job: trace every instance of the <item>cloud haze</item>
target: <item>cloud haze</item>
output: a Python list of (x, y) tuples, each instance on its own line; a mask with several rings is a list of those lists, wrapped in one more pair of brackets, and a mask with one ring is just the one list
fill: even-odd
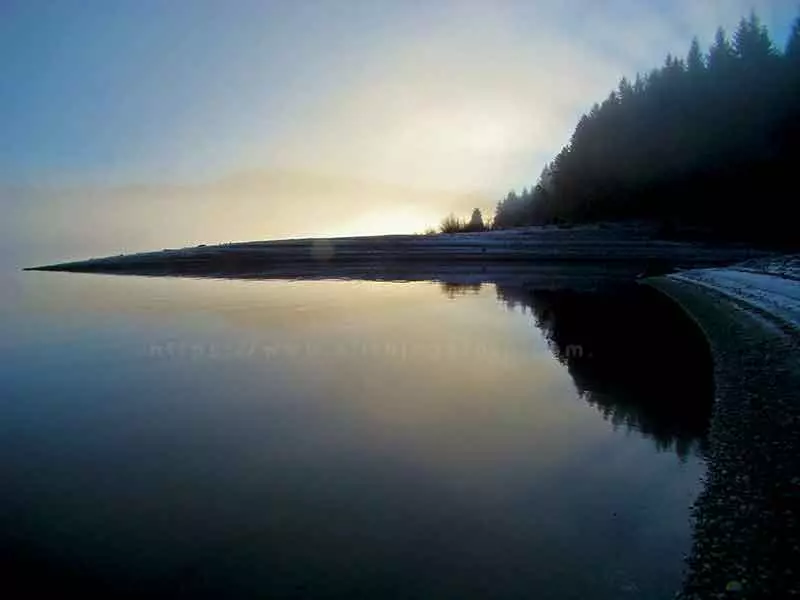
[(468, 210), (471, 203), (488, 209), (507, 188), (533, 183), (545, 162), (566, 142), (580, 113), (609, 93), (620, 77), (659, 66), (667, 52), (684, 55), (693, 34), (707, 46), (718, 24), (732, 30), (740, 17), (755, 7), (781, 45), (797, 10), (796, 1), (568, 1), (510, 2), (449, 1), (425, 2), (156, 2), (5, 2), (0, 10), (0, 55), (5, 76), (0, 83), (0, 121), (6, 142), (0, 150), (0, 181), (5, 182), (0, 204), (34, 236), (47, 235), (64, 246), (108, 249), (118, 239), (120, 250), (206, 241), (347, 233), (419, 230), (450, 210)]

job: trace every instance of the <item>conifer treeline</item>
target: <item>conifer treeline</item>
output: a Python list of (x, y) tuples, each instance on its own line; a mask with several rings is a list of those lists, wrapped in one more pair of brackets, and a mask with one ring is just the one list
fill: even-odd
[(510, 193), (498, 204), (494, 222), (496, 228), (546, 224), (639, 219), (653, 220), (675, 225), (700, 225), (725, 234), (785, 242), (795, 239), (793, 225), (800, 161), (800, 17), (795, 21), (786, 49), (778, 50), (754, 12), (748, 19), (742, 19), (730, 41), (721, 27), (710, 50), (704, 55), (695, 38), (685, 59), (668, 56), (664, 66), (630, 81), (623, 77), (617, 89), (580, 119), (570, 141), (544, 170), (533, 189)]

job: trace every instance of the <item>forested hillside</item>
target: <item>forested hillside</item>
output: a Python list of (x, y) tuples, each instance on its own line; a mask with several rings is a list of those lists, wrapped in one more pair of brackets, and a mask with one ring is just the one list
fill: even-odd
[(642, 219), (661, 221), (667, 227), (686, 225), (701, 226), (721, 234), (767, 242), (790, 243), (794, 241), (794, 212), (800, 163), (800, 18), (794, 23), (788, 43), (779, 50), (755, 13), (747, 19), (743, 19), (730, 40), (720, 28), (710, 49), (704, 54), (695, 38), (685, 59), (667, 55), (664, 66), (630, 80), (622, 78), (617, 89), (580, 119), (569, 142), (544, 170), (533, 188), (511, 193), (498, 204), (493, 227)]

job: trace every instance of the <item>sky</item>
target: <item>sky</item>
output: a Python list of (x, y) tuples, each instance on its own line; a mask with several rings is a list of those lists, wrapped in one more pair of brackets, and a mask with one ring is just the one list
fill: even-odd
[(797, 0), (480, 0), (310, 0), (305, 2), (256, 0), (0, 0), (0, 208), (5, 216), (0, 225), (0, 248), (36, 247), (31, 257), (57, 259), (236, 240), (421, 231), (451, 211), (466, 216), (475, 205), (488, 212), (507, 190), (533, 184), (545, 163), (566, 143), (580, 115), (615, 87), (620, 78), (659, 66), (668, 52), (684, 56), (694, 34), (707, 47), (718, 25), (732, 31), (740, 17), (755, 8), (780, 46), (800, 8)]

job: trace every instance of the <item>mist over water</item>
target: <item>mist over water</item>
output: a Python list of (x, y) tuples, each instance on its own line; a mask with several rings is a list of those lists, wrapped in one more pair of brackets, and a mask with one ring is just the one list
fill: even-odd
[(701, 485), (703, 447), (711, 399), (710, 364), (704, 342), (671, 306), (637, 287), (611, 288), (590, 281), (574, 289), (539, 290), (508, 285), (476, 284), (204, 280), (6, 272), (0, 347), (0, 482), (0, 547), (8, 581), (95, 594), (207, 597), (498, 597), (618, 598), (630, 593), (670, 599), (681, 583), (682, 555), (690, 546), (689, 508)]

